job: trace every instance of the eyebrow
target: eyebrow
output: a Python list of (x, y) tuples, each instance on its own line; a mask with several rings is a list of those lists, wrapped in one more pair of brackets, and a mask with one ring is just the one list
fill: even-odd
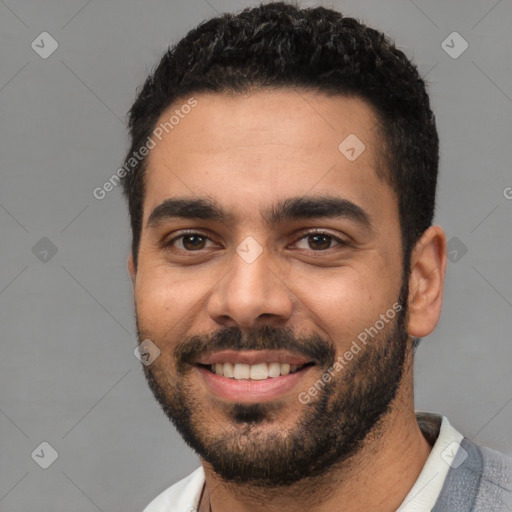
[[(344, 218), (356, 222), (367, 229), (373, 229), (370, 216), (363, 208), (344, 198), (326, 195), (319, 196), (300, 196), (285, 199), (273, 205), (261, 214), (267, 226), (274, 226), (286, 221), (310, 219)], [(192, 198), (178, 197), (167, 199), (153, 209), (146, 224), (148, 228), (156, 226), (168, 220), (176, 219), (207, 220), (217, 221), (227, 225), (234, 224), (236, 218), (233, 214), (226, 211), (216, 200), (209, 198)]]

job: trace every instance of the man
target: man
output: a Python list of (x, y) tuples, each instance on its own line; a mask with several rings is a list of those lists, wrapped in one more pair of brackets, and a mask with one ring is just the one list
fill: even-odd
[(301, 9), (285, 3), (272, 3), (204, 22), (168, 51), (146, 82), (130, 112), (131, 145), (124, 168), (123, 187), (128, 200), (133, 237), (128, 266), (134, 285), (138, 337), (145, 353), (144, 372), (155, 397), (187, 443), (200, 455), (201, 467), (154, 499), (144, 512), (270, 511), (351, 512), (512, 510), (512, 460), (502, 454), (473, 444), (438, 414), (414, 413), (413, 354), (419, 340), (433, 331), (440, 317), (446, 261), (446, 238), (440, 226), (432, 226), (438, 165), (438, 137), (425, 86), (414, 65), (381, 33), (325, 8)]

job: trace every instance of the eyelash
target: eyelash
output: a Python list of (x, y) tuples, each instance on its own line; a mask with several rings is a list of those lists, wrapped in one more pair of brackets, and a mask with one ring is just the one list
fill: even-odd
[[(349, 246), (350, 244), (346, 241), (329, 233), (329, 232), (318, 230), (310, 231), (304, 233), (298, 238), (293, 242), (294, 244), (303, 239), (313, 235), (324, 235), (337, 242), (338, 246)], [(168, 249), (172, 249), (174, 242), (187, 236), (195, 235), (200, 237), (215, 242), (210, 237), (200, 232), (196, 231), (183, 231), (177, 236), (168, 241), (163, 243), (164, 248)], [(195, 253), (199, 253), (204, 249), (200, 249), (196, 251), (192, 251), (184, 249), (179, 249), (173, 248), (176, 250), (192, 254)], [(316, 252), (325, 252), (336, 247), (336, 246), (326, 249), (314, 251), (312, 248), (311, 251)]]

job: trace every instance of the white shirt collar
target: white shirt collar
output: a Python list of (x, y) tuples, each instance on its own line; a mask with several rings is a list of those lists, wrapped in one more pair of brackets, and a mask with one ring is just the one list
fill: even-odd
[(450, 467), (454, 464), (455, 454), (459, 447), (463, 437), (449, 422), (446, 417), (430, 413), (416, 413), (421, 430), (429, 430), (436, 430), (436, 425), (441, 417), (439, 433), (428, 458), (418, 478), (396, 512), (431, 512), (439, 496)]

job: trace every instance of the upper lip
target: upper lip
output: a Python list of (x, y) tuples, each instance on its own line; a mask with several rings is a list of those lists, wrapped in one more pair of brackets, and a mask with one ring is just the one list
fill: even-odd
[(263, 363), (270, 363), (274, 362), (285, 363), (300, 365), (310, 363), (312, 361), (285, 350), (254, 350), (246, 351), (225, 350), (208, 354), (197, 359), (196, 364), (208, 365), (218, 363), (246, 364), (253, 365)]

